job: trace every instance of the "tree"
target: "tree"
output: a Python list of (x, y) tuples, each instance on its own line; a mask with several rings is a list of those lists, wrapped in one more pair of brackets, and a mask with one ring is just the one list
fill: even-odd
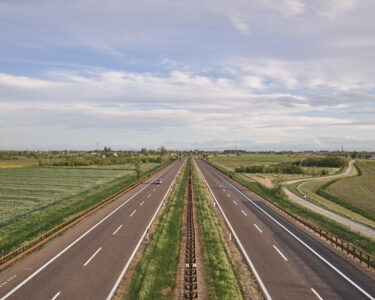
[(166, 155), (167, 153), (167, 151), (165, 147), (163, 146), (162, 146), (158, 149), (161, 154), (162, 155)]
[(136, 161), (134, 162), (136, 174), (137, 179), (140, 179), (141, 175), (141, 169), (139, 161)]

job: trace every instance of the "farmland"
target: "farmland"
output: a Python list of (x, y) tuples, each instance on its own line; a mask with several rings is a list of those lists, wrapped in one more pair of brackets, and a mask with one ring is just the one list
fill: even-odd
[[(355, 167), (351, 173), (338, 179), (326, 178), (321, 178), (314, 180), (299, 182), (289, 185), (288, 189), (301, 197), (305, 195), (307, 196), (307, 200), (315, 204), (335, 213), (371, 227), (375, 228), (375, 216), (367, 207), (358, 205), (360, 203), (366, 203), (369, 208), (372, 204), (371, 197), (366, 201), (361, 194), (360, 189), (367, 189), (367, 185), (371, 186), (371, 174), (367, 179), (366, 175), (359, 176)], [(332, 185), (334, 185), (334, 191), (336, 191), (336, 196), (331, 195), (327, 190), (332, 189)], [(352, 194), (346, 196), (349, 201), (344, 201), (341, 197), (345, 195), (345, 191)], [(367, 192), (371, 191), (371, 188), (368, 188)]]
[[(24, 168), (20, 167), (0, 168), (0, 242), (0, 256), (10, 251), (16, 247), (42, 233), (65, 220), (69, 217), (83, 210), (129, 185), (137, 179), (137, 175), (142, 176), (146, 175), (158, 168), (161, 164), (157, 163), (142, 163), (138, 165), (139, 175), (135, 165), (126, 164), (120, 165), (77, 167), (34, 167)], [(20, 164), (24, 160), (19, 160)]]
[(375, 217), (375, 161), (365, 160), (358, 160), (357, 165), (360, 170), (360, 176), (338, 180), (327, 186), (324, 190), (327, 193), (331, 196), (342, 201), (344, 205), (347, 203), (368, 211)]
[[(280, 164), (289, 164), (304, 160), (309, 157), (305, 155), (291, 154), (280, 154), (272, 153), (268, 154), (264, 153), (259, 154), (255, 153), (248, 153), (239, 155), (233, 154), (221, 154), (208, 156), (211, 162), (220, 166), (231, 172), (235, 172), (236, 168), (256, 166), (260, 166), (271, 167)], [(307, 167), (301, 167), (304, 174), (293, 174), (271, 173), (243, 173), (238, 175), (248, 182), (256, 182), (268, 188), (273, 188), (282, 182), (290, 180), (306, 178), (317, 176), (321, 176), (321, 172), (324, 171), (329, 175), (335, 174), (340, 171), (340, 168)]]
[(45, 208), (56, 204), (73, 196), (108, 183), (116, 179), (130, 175), (134, 171), (124, 170), (77, 169), (51, 168), (20, 168), (18, 169), (0, 169), (0, 179), (1, 183), (0, 190), (0, 205), (2, 208), (0, 214), (0, 226), (5, 225), (18, 218), (36, 210), (41, 210)]

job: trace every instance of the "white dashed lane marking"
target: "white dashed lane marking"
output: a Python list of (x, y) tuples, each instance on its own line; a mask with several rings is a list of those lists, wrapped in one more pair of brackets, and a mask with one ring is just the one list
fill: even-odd
[(84, 266), (84, 267), (88, 265), (93, 258), (100, 252), (102, 248), (101, 247), (87, 260), (83, 266)]
[(120, 230), (123, 225), (121, 225), (113, 232), (113, 236), (114, 235)]
[(274, 245), (273, 246), (274, 248), (280, 255), (286, 262), (287, 260), (287, 259), (279, 249)]
[(262, 232), (262, 230), (256, 225), (258, 224), (254, 224), (254, 225), (261, 234)]

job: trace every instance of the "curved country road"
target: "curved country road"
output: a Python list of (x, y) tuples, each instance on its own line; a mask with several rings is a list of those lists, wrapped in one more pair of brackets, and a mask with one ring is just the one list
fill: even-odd
[(352, 172), (353, 168), (354, 160), (351, 160), (347, 169), (345, 172), (337, 175), (335, 175), (320, 177), (309, 178), (287, 181), (283, 183), (283, 190), (290, 200), (294, 201), (300, 205), (319, 213), (342, 224), (347, 226), (354, 230), (359, 232), (365, 235), (375, 239), (375, 230), (365, 225), (342, 216), (335, 214), (335, 213), (323, 208), (308, 201), (291, 192), (286, 186), (294, 183), (312, 180), (318, 180), (324, 178), (335, 178), (342, 177), (348, 175)]

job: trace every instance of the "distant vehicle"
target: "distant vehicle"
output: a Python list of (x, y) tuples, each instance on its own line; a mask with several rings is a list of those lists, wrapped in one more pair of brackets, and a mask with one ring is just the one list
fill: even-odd
[(157, 179), (153, 182), (156, 184), (161, 184), (162, 183), (162, 179), (160, 178)]

